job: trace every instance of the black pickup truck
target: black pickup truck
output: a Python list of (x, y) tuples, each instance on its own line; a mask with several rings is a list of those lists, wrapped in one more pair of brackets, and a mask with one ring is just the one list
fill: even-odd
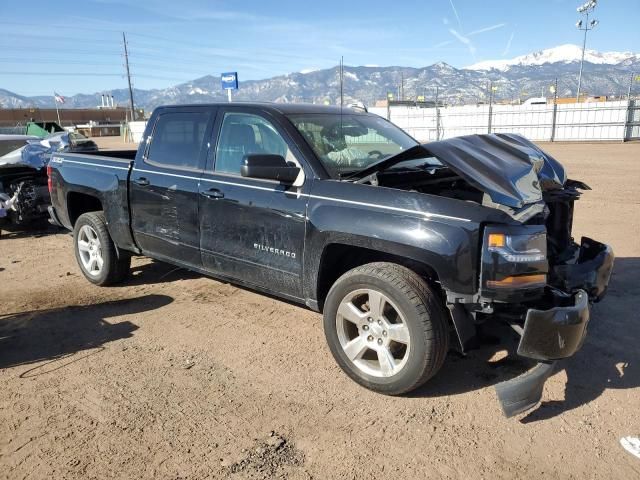
[(73, 231), (73, 246), (80, 269), (90, 282), (105, 286), (125, 279), (132, 254), (140, 254), (307, 305), (323, 313), (325, 334), (330, 350), (341, 368), (355, 381), (375, 391), (393, 395), (406, 393), (425, 383), (441, 368), (451, 344), (463, 353), (475, 343), (479, 325), (497, 320), (508, 322), (521, 336), (516, 353), (539, 362), (529, 372), (495, 386), (503, 411), (508, 417), (536, 405), (555, 361), (572, 355), (583, 345), (591, 302), (598, 302), (605, 293), (615, 258), (609, 246), (585, 237), (577, 245), (571, 236), (574, 202), (587, 185), (567, 178), (560, 163), (521, 136), (505, 134), (471, 135), (422, 145), (385, 119), (361, 110), (311, 105), (234, 103), (160, 107), (154, 111), (137, 152), (55, 153), (48, 166), (52, 221)]

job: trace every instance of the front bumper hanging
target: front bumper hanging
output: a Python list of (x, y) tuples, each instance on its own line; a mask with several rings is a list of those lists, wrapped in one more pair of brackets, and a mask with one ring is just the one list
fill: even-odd
[(519, 414), (535, 406), (541, 399), (543, 388), (547, 379), (553, 372), (555, 362), (573, 355), (580, 349), (584, 341), (590, 316), (590, 302), (598, 302), (605, 296), (614, 262), (614, 255), (610, 246), (583, 237), (577, 263), (563, 266), (554, 273), (563, 281), (568, 290), (576, 293), (568, 294), (558, 290), (551, 290), (546, 300), (550, 308), (544, 309), (531, 308), (527, 310), (517, 351), (520, 356), (540, 361), (533, 369), (511, 380), (497, 384), (495, 388), (504, 414), (509, 417)]
[(588, 295), (581, 289), (573, 298), (573, 306), (559, 306), (546, 310), (528, 309), (524, 326), (517, 351), (519, 355), (537, 360), (541, 362), (531, 370), (516, 378), (496, 385), (496, 391), (505, 417), (510, 417), (534, 407), (541, 399), (544, 384), (553, 371), (555, 361), (564, 358), (571, 356), (579, 350), (584, 340), (589, 319), (589, 310)]

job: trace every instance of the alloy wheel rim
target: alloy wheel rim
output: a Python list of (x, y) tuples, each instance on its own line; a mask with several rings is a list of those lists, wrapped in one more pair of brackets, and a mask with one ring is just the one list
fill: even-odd
[(97, 276), (101, 273), (104, 263), (101, 244), (96, 231), (90, 225), (83, 225), (81, 228), (78, 236), (77, 245), (80, 258), (83, 268), (90, 276)]
[(336, 325), (339, 342), (346, 356), (357, 369), (368, 375), (381, 378), (394, 376), (400, 372), (406, 364), (409, 356), (411, 342), (409, 329), (404, 316), (391, 299), (382, 292), (372, 289), (358, 289), (346, 295), (340, 303), (336, 316)]

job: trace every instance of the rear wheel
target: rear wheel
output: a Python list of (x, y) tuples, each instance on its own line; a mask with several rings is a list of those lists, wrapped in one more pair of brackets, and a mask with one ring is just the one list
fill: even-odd
[(82, 215), (78, 218), (74, 227), (74, 248), (77, 261), (84, 276), (92, 283), (103, 286), (121, 282), (129, 272), (131, 257), (129, 253), (117, 249), (108, 232), (103, 212), (90, 212)]
[(353, 380), (370, 389), (385, 394), (396, 395), (406, 393), (422, 385), (440, 369), (447, 354), (449, 335), (447, 317), (441, 301), (429, 285), (413, 271), (396, 264), (380, 262), (363, 265), (347, 272), (334, 283), (326, 299), (324, 311), (324, 325), (325, 335), (333, 356), (341, 367)]

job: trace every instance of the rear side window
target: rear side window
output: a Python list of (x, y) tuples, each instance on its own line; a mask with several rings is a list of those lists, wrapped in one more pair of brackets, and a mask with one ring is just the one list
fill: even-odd
[(187, 168), (197, 169), (201, 167), (201, 151), (209, 117), (208, 112), (176, 112), (161, 114), (156, 122), (146, 160), (150, 163), (168, 167)]

